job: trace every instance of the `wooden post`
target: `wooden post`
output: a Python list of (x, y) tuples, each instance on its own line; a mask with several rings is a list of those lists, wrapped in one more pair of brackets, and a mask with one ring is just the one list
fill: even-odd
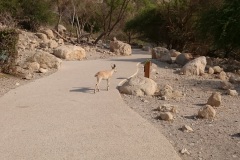
[(150, 71), (151, 61), (147, 61), (144, 66), (144, 77), (150, 78)]

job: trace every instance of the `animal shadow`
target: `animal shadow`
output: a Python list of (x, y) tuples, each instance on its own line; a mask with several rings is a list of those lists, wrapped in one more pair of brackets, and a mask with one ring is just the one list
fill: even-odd
[(240, 133), (236, 133), (236, 134), (231, 135), (231, 137), (236, 138), (240, 138)]
[(89, 93), (94, 94), (94, 89), (89, 87), (73, 87), (76, 88), (69, 91), (72, 92), (76, 92)]
[(184, 116), (184, 118), (193, 120), (197, 120), (197, 115), (193, 115), (189, 116)]

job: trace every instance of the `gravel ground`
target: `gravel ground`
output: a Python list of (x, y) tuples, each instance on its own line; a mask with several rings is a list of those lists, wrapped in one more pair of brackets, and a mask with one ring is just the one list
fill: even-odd
[[(232, 97), (226, 94), (226, 91), (219, 89), (220, 85), (220, 80), (216, 78), (216, 75), (205, 75), (204, 77), (196, 76), (188, 77), (177, 73), (178, 68), (173, 68), (174, 65), (169, 65), (169, 64), (156, 61), (153, 61), (151, 77), (158, 85), (163, 86), (167, 84), (173, 87), (173, 89), (183, 92), (185, 96), (178, 98), (163, 100), (156, 96), (150, 96), (140, 97), (122, 94), (124, 101), (135, 111), (150, 122), (164, 134), (173, 145), (182, 158), (184, 160), (240, 160), (240, 108), (239, 106), (240, 100), (239, 96), (235, 97)], [(217, 113), (216, 118), (212, 121), (197, 118), (198, 109), (203, 106), (214, 91), (220, 92), (222, 97), (222, 103), (220, 107), (215, 108)], [(165, 104), (170, 104), (176, 106), (177, 112), (174, 116), (174, 121), (172, 122), (163, 121), (158, 119), (159, 113), (156, 108)], [(193, 130), (193, 132), (183, 132), (181, 129), (183, 125), (189, 125)], [(141, 65), (139, 75), (144, 75), (143, 69), (143, 65)], [(184, 154), (179, 152), (184, 149), (188, 151)], [(240, 87), (236, 85), (235, 88), (239, 93)]]

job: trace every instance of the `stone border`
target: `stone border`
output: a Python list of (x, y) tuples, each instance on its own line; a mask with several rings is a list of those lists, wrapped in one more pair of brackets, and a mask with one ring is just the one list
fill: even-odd
[(142, 62), (138, 62), (136, 66), (137, 67), (137, 71), (132, 75), (129, 77), (125, 79), (118, 83), (120, 84), (117, 85), (117, 90), (118, 88), (119, 87), (128, 80), (128, 79), (133, 77), (137, 75), (139, 70), (139, 64), (143, 63)]

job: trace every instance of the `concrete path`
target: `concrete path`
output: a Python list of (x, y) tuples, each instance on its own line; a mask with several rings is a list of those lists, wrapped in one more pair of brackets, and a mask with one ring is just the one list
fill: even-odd
[[(133, 74), (136, 70), (136, 63), (145, 60), (151, 56), (139, 51), (134, 51), (138, 53), (130, 57), (124, 57), (108, 60), (99, 60), (75, 62), (64, 62), (62, 68), (56, 73), (8, 92), (7, 94), (0, 98), (0, 159), (3, 160), (181, 160), (166, 138), (155, 128), (126, 105), (121, 98), (116, 88), (119, 82)], [(116, 63), (118, 71), (113, 77), (110, 86), (110, 91), (106, 91), (106, 82), (104, 81), (99, 85), (103, 90), (96, 94), (93, 94), (93, 90), (96, 80), (94, 75), (97, 71), (110, 68), (111, 63)]]

